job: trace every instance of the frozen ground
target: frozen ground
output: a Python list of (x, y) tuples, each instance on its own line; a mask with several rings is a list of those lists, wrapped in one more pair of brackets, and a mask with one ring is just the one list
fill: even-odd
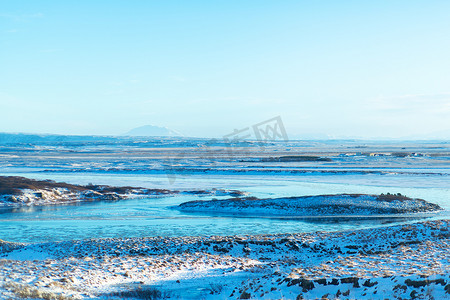
[(60, 205), (81, 202), (108, 201), (113, 201), (137, 198), (164, 196), (182, 194), (190, 194), (202, 196), (241, 196), (247, 194), (243, 192), (235, 190), (225, 190), (221, 189), (184, 191), (161, 189), (151, 189), (139, 187), (114, 187), (106, 185), (75, 185), (62, 182), (56, 182), (49, 180), (38, 180), (15, 176), (0, 176), (0, 207), (14, 207), (56, 205)]
[(206, 200), (198, 200), (183, 203), (174, 208), (184, 211), (191, 212), (195, 212), (235, 214), (242, 214), (256, 216), (324, 216), (379, 215), (400, 214), (424, 212), (434, 212), (442, 210), (439, 206), (421, 199), (413, 199), (400, 194), (396, 195), (372, 195), (350, 194), (340, 194), (336, 195), (325, 195), (279, 198), (260, 199), (252, 197)]
[(114, 187), (103, 185), (89, 185), (83, 186), (51, 181), (52, 180), (36, 180), (23, 177), (13, 176), (0, 176), (0, 207), (17, 207), (30, 206), (59, 205), (78, 202), (89, 201), (111, 201), (128, 199), (140, 196), (146, 196), (147, 197), (177, 193), (177, 191), (172, 191), (160, 189), (149, 189), (130, 187)]
[(49, 299), (53, 295), (60, 295), (60, 299), (81, 299), (93, 297), (103, 299), (141, 298), (153, 294), (168, 298), (195, 299), (232, 299), (247, 298), (270, 299), (315, 299), (324, 297), (330, 299), (380, 299), (391, 298), (450, 299), (450, 254), (448, 250), (450, 234), (450, 221), (433, 221), (423, 223), (374, 229), (328, 233), (324, 232), (301, 234), (242, 236), (165, 238), (109, 239), (91, 240), (36, 244), (14, 244), (2, 242), (0, 248), (1, 253), (0, 286), (5, 297), (16, 297), (20, 295), (43, 295)]

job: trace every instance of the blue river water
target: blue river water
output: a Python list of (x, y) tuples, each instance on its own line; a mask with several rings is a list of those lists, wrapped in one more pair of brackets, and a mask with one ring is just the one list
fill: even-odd
[[(348, 230), (397, 224), (423, 219), (449, 218), (447, 211), (418, 218), (407, 216), (392, 218), (279, 218), (193, 214), (181, 212), (171, 207), (186, 201), (213, 198), (190, 195), (179, 195), (167, 197), (144, 198), (116, 201), (40, 207), (9, 208), (0, 210), (0, 239), (17, 242), (40, 242), (98, 238), (120, 238), (153, 236), (236, 235)], [(202, 189), (218, 188), (229, 189), (237, 189), (249, 192), (251, 196), (264, 197), (272, 197), (351, 193), (379, 194), (388, 192), (399, 193), (412, 197), (418, 197), (437, 204), (450, 211), (450, 189), (446, 178), (439, 176), (416, 175), (412, 176), (403, 174), (391, 175), (368, 174), (364, 175), (295, 175), (289, 176), (257, 175), (199, 175), (181, 176), (174, 182), (170, 183), (164, 175), (129, 174), (61, 173), (50, 173), (30, 172), (4, 175), (17, 175), (39, 179), (49, 179), (77, 184), (87, 183), (165, 188), (183, 190), (195, 188)]]

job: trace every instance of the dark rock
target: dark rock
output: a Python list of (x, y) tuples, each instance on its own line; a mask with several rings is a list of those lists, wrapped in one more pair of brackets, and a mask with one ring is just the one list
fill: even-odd
[(214, 251), (222, 253), (228, 253), (229, 251), (230, 250), (224, 247), (220, 247), (216, 245), (214, 245), (213, 248)]
[(251, 299), (251, 294), (245, 291), (243, 291), (240, 296), (239, 299)]
[(341, 279), (341, 283), (353, 283), (353, 287), (355, 288), (359, 288), (360, 286), (358, 280), (359, 282), (359, 278), (355, 277), (349, 277), (347, 278), (343, 278)]
[(393, 290), (396, 290), (401, 289), (405, 292), (407, 290), (407, 286), (405, 285), (396, 284), (398, 285), (394, 286)]
[(303, 292), (307, 292), (315, 287), (313, 281), (301, 278), (297, 279), (294, 279), (289, 281), (287, 285), (288, 287), (294, 285), (298, 285), (303, 288), (302, 289)]
[(366, 287), (372, 287), (376, 285), (377, 284), (379, 283), (377, 282), (371, 282), (370, 279), (367, 279), (362, 285)]
[(445, 292), (447, 293), (445, 294), (450, 294), (450, 284), (447, 284), (444, 288)]
[(430, 281), (426, 280), (421, 280), (415, 281), (417, 280), (406, 279), (405, 282), (406, 285), (412, 287), (416, 288), (421, 287), (422, 287), (426, 286), (430, 284)]
[(339, 280), (334, 278), (334, 279), (331, 280), (330, 284), (333, 285), (339, 285)]

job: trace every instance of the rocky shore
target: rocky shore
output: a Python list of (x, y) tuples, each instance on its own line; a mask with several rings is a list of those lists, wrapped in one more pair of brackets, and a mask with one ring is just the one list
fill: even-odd
[(83, 299), (93, 297), (103, 299), (146, 299), (169, 298), (194, 299), (377, 299), (393, 298), (450, 299), (450, 220), (444, 220), (346, 232), (263, 235), (253, 236), (203, 237), (104, 239), (34, 244), (24, 244), (0, 242), (0, 293), (6, 297), (20, 297), (54, 299)]
[(222, 190), (218, 189), (208, 190), (197, 190), (183, 191), (163, 189), (152, 189), (126, 186), (122, 187), (117, 187), (105, 185), (77, 185), (47, 180), (36, 180), (22, 177), (12, 176), (0, 176), (0, 207), (13, 207), (37, 205), (53, 205), (64, 204), (87, 201), (113, 201), (139, 197), (151, 197), (181, 194), (193, 194), (201, 196), (221, 196), (225, 195), (232, 196), (241, 196), (246, 194), (236, 190)]

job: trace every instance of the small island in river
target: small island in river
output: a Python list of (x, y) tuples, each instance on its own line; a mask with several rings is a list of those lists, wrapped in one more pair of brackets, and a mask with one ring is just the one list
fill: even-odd
[(292, 197), (272, 198), (261, 199), (253, 197), (234, 198), (217, 200), (201, 200), (185, 202), (176, 207), (177, 209), (188, 212), (217, 213), (241, 213), (246, 215), (259, 216), (263, 215), (280, 216), (325, 216), (348, 215), (368, 215), (401, 214), (425, 212), (435, 212), (443, 209), (438, 205), (428, 202), (422, 199), (415, 199), (399, 194), (392, 195), (391, 193), (378, 195), (358, 194), (347, 194), (325, 195)]

